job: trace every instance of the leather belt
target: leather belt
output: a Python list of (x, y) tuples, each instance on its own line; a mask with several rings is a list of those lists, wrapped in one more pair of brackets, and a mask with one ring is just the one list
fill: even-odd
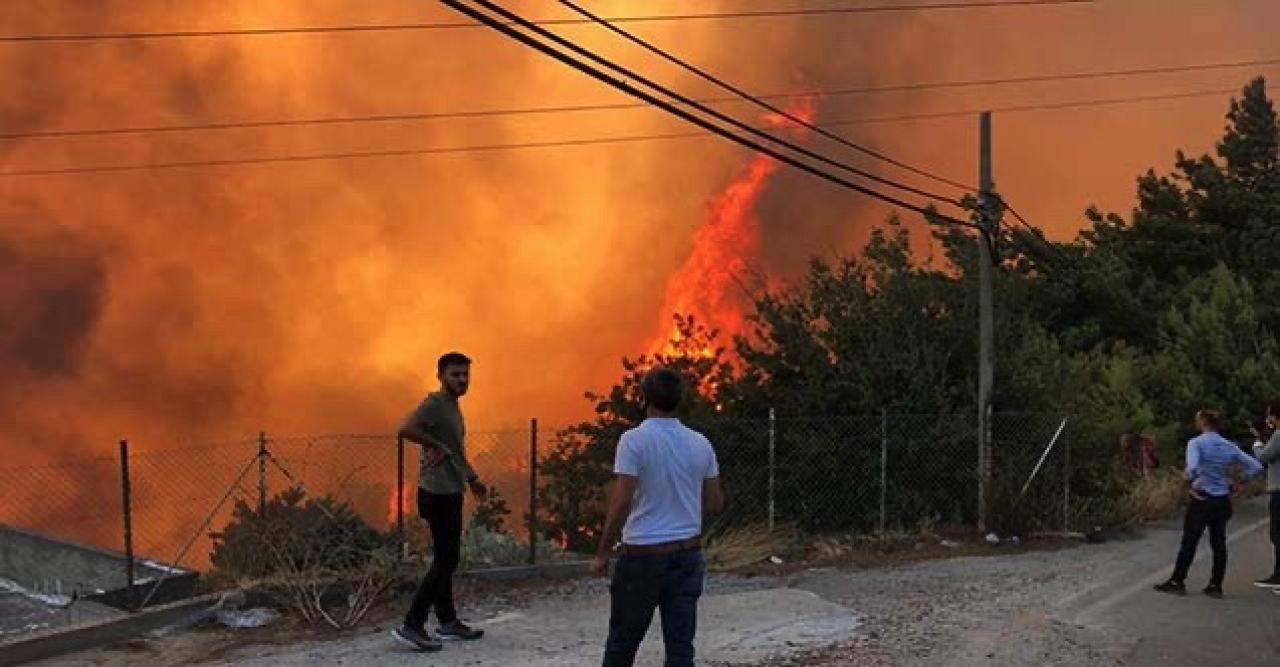
[(701, 548), (703, 543), (700, 535), (691, 538), (670, 542), (648, 545), (637, 545), (621, 544), (618, 549), (619, 554), (623, 556), (646, 556), (663, 555)]

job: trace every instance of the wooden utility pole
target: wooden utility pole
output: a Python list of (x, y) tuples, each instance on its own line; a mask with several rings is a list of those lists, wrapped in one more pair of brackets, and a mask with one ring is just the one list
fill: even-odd
[(1001, 207), (994, 189), (991, 143), (992, 138), (991, 113), (987, 111), (980, 114), (979, 181), (979, 194), (974, 216), (980, 232), (977, 237), (979, 249), (978, 270), (979, 292), (979, 338), (977, 424), (978, 456), (978, 521), (980, 532), (988, 530), (990, 514), (990, 494), (992, 474), (991, 455), (991, 399), (994, 376), (994, 308), (993, 268)]

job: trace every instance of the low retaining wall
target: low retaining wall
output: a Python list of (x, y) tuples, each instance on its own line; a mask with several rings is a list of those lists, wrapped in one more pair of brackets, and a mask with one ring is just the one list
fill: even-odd
[(172, 567), (143, 559), (135, 559), (134, 586), (129, 589), (126, 572), (127, 557), (118, 552), (55, 538), (0, 523), (0, 578), (8, 579), (31, 592), (78, 598), (122, 609), (141, 603), (157, 580), (165, 579), (151, 603), (160, 604), (189, 597), (193, 592), (199, 573), (184, 568)]

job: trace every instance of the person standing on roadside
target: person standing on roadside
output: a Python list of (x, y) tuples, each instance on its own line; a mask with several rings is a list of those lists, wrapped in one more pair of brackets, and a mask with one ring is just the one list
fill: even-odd
[(1200, 410), (1196, 415), (1196, 426), (1202, 433), (1188, 442), (1186, 457), (1186, 477), (1189, 483), (1190, 502), (1185, 515), (1182, 539), (1174, 570), (1169, 580), (1154, 587), (1156, 591), (1185, 596), (1185, 579), (1192, 563), (1201, 537), (1207, 527), (1210, 534), (1210, 543), (1213, 553), (1213, 562), (1210, 582), (1203, 592), (1210, 597), (1219, 598), (1223, 596), (1222, 586), (1227, 564), (1226, 526), (1232, 514), (1231, 495), (1232, 487), (1228, 472), (1232, 463), (1244, 467), (1246, 479), (1256, 476), (1262, 469), (1260, 464), (1236, 445), (1219, 434), (1219, 414), (1209, 410)]
[(611, 554), (619, 554), (611, 582), (611, 611), (603, 667), (630, 667), (651, 623), (655, 609), (660, 613), (667, 667), (692, 667), (698, 601), (703, 591), (705, 567), (702, 551), (702, 514), (720, 512), (724, 503), (716, 454), (705, 436), (683, 425), (675, 415), (684, 395), (684, 381), (673, 369), (655, 368), (644, 375), (641, 385), (645, 421), (621, 436), (615, 457), (615, 479), (599, 549), (590, 569), (597, 577), (605, 575)]
[(469, 627), (459, 619), (453, 598), (453, 577), (460, 560), (464, 486), (482, 503), (487, 496), (487, 490), (466, 458), (464, 449), (465, 427), (459, 402), (469, 389), (471, 360), (461, 353), (451, 352), (440, 357), (436, 367), (441, 389), (430, 394), (403, 421), (398, 432), (399, 438), (421, 445), (421, 453), (417, 502), (420, 516), (427, 522), (431, 534), (433, 557), (431, 566), (421, 582), (402, 626), (392, 630), (392, 636), (398, 641), (421, 651), (439, 651), (443, 644), (425, 628), (428, 613), (434, 608), (439, 623), (438, 634), (443, 639), (472, 640), (483, 637), (483, 631)]
[(1263, 431), (1255, 432), (1257, 439), (1253, 447), (1255, 455), (1261, 464), (1267, 466), (1267, 489), (1269, 496), (1269, 537), (1274, 549), (1274, 562), (1272, 574), (1267, 578), (1255, 581), (1255, 585), (1262, 588), (1268, 588), (1280, 592), (1280, 434), (1275, 427), (1280, 420), (1280, 402), (1269, 405)]

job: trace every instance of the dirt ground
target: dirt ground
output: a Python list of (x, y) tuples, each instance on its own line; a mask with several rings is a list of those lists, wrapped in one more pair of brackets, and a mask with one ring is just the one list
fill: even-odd
[[(1162, 613), (1174, 614), (1161, 627), (1197, 618), (1194, 611), (1171, 607), (1169, 598), (1149, 592), (1149, 584), (1166, 573), (1177, 543), (1177, 522), (1166, 522), (1102, 544), (1055, 541), (993, 547), (970, 539), (966, 545), (900, 542), (877, 549), (828, 549), (825, 561), (762, 566), (747, 574), (718, 574), (710, 577), (700, 613), (699, 664), (726, 666), (837, 665), (1062, 665), (1179, 664), (1176, 653), (1153, 662), (1144, 658), (1152, 650), (1184, 639), (1177, 633), (1164, 637), (1158, 627), (1135, 629), (1134, 620)], [(344, 633), (319, 632), (285, 619), (265, 629), (236, 631), (202, 626), (45, 663), (65, 665), (185, 664), (268, 665), (356, 664), (419, 665), (598, 665), (607, 617), (607, 582), (581, 579), (562, 583), (462, 581), (460, 593), (466, 617), (489, 633), (481, 642), (447, 645), (444, 652), (425, 656), (392, 645), (386, 633), (398, 619), (407, 598), (382, 606), (364, 627)], [(1218, 615), (1248, 614), (1228, 622), (1260, 635), (1242, 639), (1244, 649), (1234, 664), (1275, 664), (1254, 646), (1280, 646), (1280, 614), (1259, 615), (1259, 610), (1280, 611), (1280, 598), (1254, 589), (1247, 578), (1270, 565), (1259, 509), (1240, 507), (1234, 522), (1232, 571)], [(639, 664), (661, 664), (660, 632), (655, 627), (647, 639)], [(1206, 558), (1200, 557), (1192, 576), (1202, 576)]]

